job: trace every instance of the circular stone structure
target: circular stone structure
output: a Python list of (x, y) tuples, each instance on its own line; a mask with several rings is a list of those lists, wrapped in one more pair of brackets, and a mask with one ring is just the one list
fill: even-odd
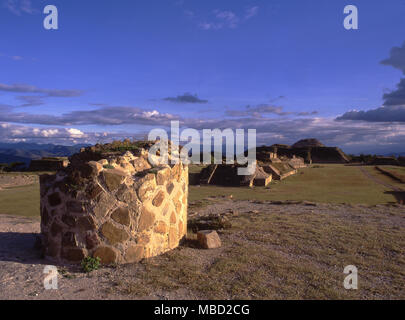
[(130, 151), (116, 152), (124, 148), (113, 143), (84, 149), (79, 153), (71, 157), (69, 166), (53, 175), (44, 175), (40, 176), (41, 208), (41, 230), (43, 254), (46, 258), (62, 263), (78, 263), (87, 256), (99, 257), (104, 264), (115, 264), (130, 263), (161, 254), (177, 247), (187, 231), (188, 167), (180, 163), (173, 165), (152, 164), (148, 159), (148, 152), (138, 144)]

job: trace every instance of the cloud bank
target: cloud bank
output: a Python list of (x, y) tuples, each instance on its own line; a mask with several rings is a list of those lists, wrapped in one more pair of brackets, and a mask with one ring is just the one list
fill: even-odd
[[(343, 115), (336, 118), (337, 121), (350, 120), (373, 122), (405, 122), (405, 78), (402, 78), (398, 84), (396, 90), (383, 94), (383, 106), (371, 110), (365, 111), (352, 110), (343, 114)], [(395, 47), (390, 50), (390, 57), (382, 61), (381, 64), (393, 67), (401, 71), (405, 76), (405, 43), (400, 47)]]
[(34, 93), (43, 94), (49, 97), (75, 97), (79, 96), (83, 94), (83, 92), (79, 90), (66, 90), (46, 89), (37, 87), (32, 85), (22, 84), (17, 84), (9, 85), (0, 83), (0, 91), (6, 92), (23, 93)]
[(169, 97), (162, 99), (165, 101), (169, 101), (175, 103), (189, 103), (194, 104), (192, 103), (199, 104), (203, 104), (208, 103), (208, 100), (200, 99), (197, 95), (193, 95), (189, 93), (185, 93), (185, 94), (179, 96), (173, 97)]

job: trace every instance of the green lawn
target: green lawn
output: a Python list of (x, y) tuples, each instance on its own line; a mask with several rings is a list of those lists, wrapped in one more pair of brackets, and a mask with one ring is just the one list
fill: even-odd
[(0, 191), (0, 214), (17, 215), (31, 217), (38, 217), (40, 214), (40, 201), (39, 184), (37, 183), (35, 184), (19, 187), (5, 189)]
[[(372, 181), (363, 174), (358, 167), (353, 166), (335, 165), (316, 165), (308, 168), (300, 169), (299, 173), (282, 181), (273, 181), (269, 187), (242, 188), (238, 187), (196, 186), (190, 186), (190, 192), (189, 199), (191, 202), (201, 200), (211, 196), (227, 196), (232, 195), (233, 199), (242, 200), (296, 200), (300, 201), (304, 200), (325, 203), (338, 203), (367, 204), (371, 205), (397, 202), (394, 196), (385, 192), (390, 191), (389, 189)], [(374, 167), (363, 167), (369, 170), (374, 170), (373, 174), (382, 179), (386, 179), (386, 177), (374, 169)]]

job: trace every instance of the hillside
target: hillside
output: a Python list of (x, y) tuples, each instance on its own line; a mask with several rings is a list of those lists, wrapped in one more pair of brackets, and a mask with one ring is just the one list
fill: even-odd
[(312, 139), (304, 139), (297, 142), (291, 147), (294, 148), (299, 148), (316, 147), (324, 147), (326, 146), (319, 141), (319, 140), (311, 138)]
[(24, 143), (14, 143), (10, 144), (6, 143), (0, 143), (0, 163), (25, 162), (23, 163), (29, 164), (32, 159), (40, 159), (43, 157), (63, 157), (70, 156), (80, 151), (80, 148), (88, 146), (83, 144), (79, 145), (68, 146), (48, 144)]

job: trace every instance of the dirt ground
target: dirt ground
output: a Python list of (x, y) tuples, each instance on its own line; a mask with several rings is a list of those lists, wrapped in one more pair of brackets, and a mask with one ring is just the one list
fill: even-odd
[[(135, 264), (120, 266), (106, 266), (86, 275), (77, 266), (59, 266), (58, 290), (45, 290), (43, 285), (45, 261), (40, 258), (39, 251), (33, 248), (40, 228), (38, 219), (0, 215), (0, 299), (228, 299), (405, 299), (405, 208), (399, 205), (386, 206), (339, 205), (304, 203), (286, 203), (213, 199), (208, 206), (192, 210), (191, 217), (228, 213), (233, 227), (219, 232), (223, 244), (221, 248), (212, 250), (201, 250), (194, 245), (194, 235), (190, 232), (188, 241), (178, 248), (164, 255)], [(359, 289), (348, 291), (343, 288), (343, 270), (346, 265), (356, 265), (359, 270)]]
[(13, 174), (12, 174), (0, 174), (0, 190), (7, 188), (23, 186), (32, 184), (38, 182), (38, 176), (36, 175)]

